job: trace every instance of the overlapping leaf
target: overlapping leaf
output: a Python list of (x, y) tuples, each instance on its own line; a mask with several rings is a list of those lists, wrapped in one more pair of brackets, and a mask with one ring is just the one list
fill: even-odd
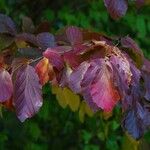
[(11, 76), (8, 72), (9, 71), (7, 71), (2, 68), (0, 68), (0, 102), (4, 102), (8, 100), (12, 96), (13, 92), (13, 86)]
[(41, 86), (39, 82), (39, 78), (35, 71), (35, 70), (32, 66), (28, 65), (27, 66), (23, 66), (19, 68), (16, 75), (16, 79), (14, 85), (14, 106), (16, 111), (17, 117), (18, 115), (19, 120), (23, 122), (24, 121), (28, 118), (30, 118), (36, 114), (39, 110), (42, 105), (42, 99)]
[(43, 59), (39, 61), (35, 68), (36, 71), (39, 77), (41, 85), (42, 84), (43, 85), (47, 83), (48, 81), (53, 79), (54, 74), (53, 69), (47, 58), (43, 58)]
[(123, 47), (129, 49), (127, 51), (129, 54), (132, 59), (133, 57), (133, 59), (139, 68), (140, 67), (141, 67), (143, 63), (143, 58), (144, 58), (142, 50), (141, 50), (136, 42), (131, 38), (127, 36), (128, 37), (125, 37), (121, 39), (121, 43)]

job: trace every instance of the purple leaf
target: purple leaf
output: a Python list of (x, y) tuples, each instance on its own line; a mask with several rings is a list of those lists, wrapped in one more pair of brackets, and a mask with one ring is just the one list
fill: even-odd
[(147, 99), (146, 100), (150, 101), (150, 61), (146, 59), (145, 59), (142, 69), (142, 76), (144, 80), (145, 95), (143, 96)]
[(144, 111), (142, 107), (143, 106), (138, 105), (140, 106), (136, 106), (137, 109), (134, 108), (133, 110), (133, 108), (128, 111), (124, 118), (123, 125), (124, 129), (127, 130), (128, 133), (134, 138), (138, 140), (144, 133), (143, 119), (145, 118), (142, 117), (138, 115), (139, 111), (143, 111), (140, 113), (144, 113)]
[(140, 90), (138, 86), (133, 86), (132, 89), (130, 97), (132, 102), (132, 105), (128, 107), (128, 111), (125, 114), (123, 121), (123, 127), (133, 138), (139, 140), (137, 139), (141, 138), (150, 125), (150, 113), (149, 108), (145, 105), (147, 104), (142, 103), (142, 98), (140, 92)]
[(54, 67), (59, 71), (63, 69), (64, 65), (64, 62), (60, 54), (56, 51), (54, 50), (56, 49), (48, 48), (43, 54), (43, 56), (49, 59), (49, 61), (52, 65)]
[(15, 35), (16, 33), (16, 27), (14, 23), (11, 18), (3, 14), (0, 14), (0, 33), (8, 33), (12, 35)]
[(143, 63), (144, 56), (142, 51), (136, 42), (131, 38), (127, 36), (123, 38), (121, 38), (121, 44), (123, 47), (124, 48), (130, 49), (127, 51), (127, 52), (131, 58), (135, 61), (138, 66), (139, 66), (140, 68)]
[(112, 18), (114, 19), (118, 19), (125, 15), (128, 8), (128, 5), (127, 0), (104, 0), (104, 3), (107, 9), (107, 10)]
[(2, 69), (0, 69), (0, 102), (5, 102), (6, 101), (12, 96), (13, 92), (13, 86), (11, 76), (6, 70)]
[(69, 26), (66, 30), (67, 39), (68, 39), (72, 46), (73, 45), (77, 45), (82, 43), (83, 41), (82, 33), (78, 27), (72, 26), (70, 28)]
[(53, 35), (47, 32), (44, 32), (37, 35), (37, 42), (38, 46), (42, 48), (42, 49), (46, 49), (52, 47), (56, 46), (55, 45), (55, 40)]
[(82, 62), (84, 63), (81, 63), (79, 67), (71, 73), (70, 77), (69, 78), (69, 87), (76, 93), (80, 93), (81, 91), (81, 81), (83, 80), (84, 76), (90, 65), (90, 64), (86, 62)]
[(36, 114), (39, 110), (42, 105), (43, 101), (42, 98), (42, 94), (41, 92), (42, 88), (39, 82), (39, 78), (35, 71), (35, 70), (32, 66), (28, 65), (26, 66), (24, 66), (18, 69), (18, 71), (16, 75), (16, 79), (14, 87), (14, 106), (16, 110), (16, 113), (18, 117), (21, 122), (25, 121), (28, 118), (30, 118)]

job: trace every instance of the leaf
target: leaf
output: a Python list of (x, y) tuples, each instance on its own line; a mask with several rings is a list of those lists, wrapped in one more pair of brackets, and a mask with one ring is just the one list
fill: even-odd
[(85, 117), (85, 102), (83, 100), (80, 105), (79, 112), (79, 119), (83, 124)]
[(94, 111), (90, 108), (88, 104), (85, 103), (85, 112), (89, 117), (93, 117), (94, 115)]
[(59, 104), (62, 108), (66, 108), (68, 104), (68, 103), (67, 99), (66, 99), (62, 88), (57, 86), (54, 86), (53, 84), (52, 89), (52, 93), (56, 95), (56, 98)]
[(79, 107), (80, 103), (80, 97), (72, 92), (72, 91), (67, 88), (63, 88), (55, 86), (52, 86), (52, 93), (57, 95), (56, 96), (56, 97), (60, 106), (63, 106), (61, 107), (66, 108), (67, 104), (73, 112), (77, 111)]
[(66, 29), (66, 34), (68, 39), (71, 44), (71, 45), (75, 45), (82, 44), (83, 40), (82, 33), (79, 28), (74, 26), (71, 26)]
[(14, 85), (14, 108), (15, 106), (17, 116), (21, 122), (25, 121), (28, 118), (30, 118), (36, 114), (39, 110), (42, 105), (43, 101), (42, 98), (41, 88), (42, 89), (41, 85), (40, 85), (38, 76), (35, 71), (35, 70), (32, 66), (28, 65), (27, 66), (23, 65), (25, 66), (20, 67), (16, 75), (16, 79)]
[(144, 96), (146, 99), (146, 100), (150, 101), (150, 61), (146, 59), (145, 58), (144, 63), (142, 67), (142, 76), (144, 81), (144, 85), (145, 91)]
[[(144, 117), (143, 119), (144, 116), (143, 116), (145, 112), (144, 111), (144, 110), (140, 104), (138, 102), (136, 105), (136, 108), (133, 108), (128, 111), (124, 118), (123, 122), (123, 126), (132, 137), (138, 140), (140, 138), (141, 138), (144, 133), (144, 128), (143, 121)], [(141, 117), (139, 113), (141, 113), (142, 116)]]
[(82, 100), (80, 104), (79, 113), (79, 119), (83, 124), (85, 117), (85, 115), (88, 115), (89, 117), (93, 117), (94, 113), (90, 107), (88, 106), (84, 100)]
[(79, 107), (80, 103), (80, 97), (72, 92), (72, 91), (67, 88), (64, 88), (63, 91), (65, 98), (68, 103), (69, 106), (73, 112), (77, 111)]
[(55, 40), (53, 35), (47, 32), (44, 32), (37, 35), (37, 42), (38, 46), (45, 50), (46, 49), (52, 47), (56, 46), (55, 45)]
[(0, 34), (0, 51), (4, 49), (9, 47), (14, 41), (14, 37), (8, 36), (10, 35)]
[(140, 48), (133, 39), (127, 36), (123, 38), (121, 38), (121, 43), (123, 47), (128, 49), (127, 52), (132, 59), (134, 60), (138, 67), (141, 67), (142, 66), (144, 57), (143, 54), (142, 50)]
[(112, 18), (114, 19), (118, 19), (125, 15), (128, 8), (128, 4), (126, 0), (104, 0), (104, 3), (107, 9), (107, 10)]
[(9, 71), (3, 70), (5, 69), (0, 68), (0, 102), (4, 102), (8, 100), (12, 96), (13, 92), (13, 85), (12, 81), (11, 76), (8, 72)]
[(0, 33), (7, 33), (13, 35), (17, 34), (16, 33), (16, 27), (14, 23), (11, 18), (3, 14), (0, 14)]
[(22, 28), (23, 32), (32, 33), (34, 32), (35, 28), (35, 27), (32, 20), (31, 19), (31, 18), (24, 16), (22, 19)]
[(91, 101), (96, 104), (96, 106), (100, 108), (105, 111), (112, 111), (113, 108), (116, 104), (120, 98), (118, 91), (115, 88), (113, 84), (113, 83), (109, 66), (106, 64), (105, 60), (101, 59), (99, 59), (98, 63), (100, 67), (100, 68), (99, 72), (98, 72), (96, 77), (92, 83), (89, 88), (89, 92), (91, 96)]
[(124, 130), (128, 132), (133, 138), (137, 140), (141, 138), (150, 125), (150, 114), (149, 109), (150, 107), (146, 104), (142, 103), (142, 97), (139, 85), (134, 85), (132, 88), (130, 95), (130, 97), (129, 97), (132, 104), (132, 105), (128, 107), (128, 112), (127, 110), (124, 116), (123, 123), (122, 121)]
[(53, 69), (51, 65), (50, 66), (49, 62), (47, 58), (43, 58), (43, 59), (39, 61), (37, 65), (36, 64), (35, 69), (39, 77), (41, 85), (43, 85), (47, 83), (48, 81), (53, 79), (54, 75)]
[(54, 50), (56, 49), (48, 48), (43, 54), (43, 56), (47, 58), (54, 68), (55, 67), (58, 71), (59, 69), (59, 71), (63, 69), (64, 65), (63, 59), (62, 58), (60, 54), (56, 51)]
[(112, 66), (113, 70), (113, 75), (114, 81), (113, 79), (114, 84), (117, 88), (121, 97), (124, 109), (125, 107), (126, 109), (127, 101), (125, 101), (126, 96), (128, 92), (130, 84), (131, 84), (132, 77), (132, 73), (130, 68), (130, 64), (126, 57), (122, 54), (117, 55), (119, 56), (113, 55), (110, 57), (110, 62)]
[(81, 82), (83, 79), (86, 72), (90, 65), (90, 64), (86, 62), (82, 62), (84, 63), (81, 63), (79, 67), (70, 74), (69, 79), (69, 87), (76, 93), (80, 93), (81, 91), (81, 87), (82, 89), (81, 84)]

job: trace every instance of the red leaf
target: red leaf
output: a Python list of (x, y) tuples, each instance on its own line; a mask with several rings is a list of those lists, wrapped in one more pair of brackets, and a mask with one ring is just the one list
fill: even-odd
[(110, 69), (106, 63), (103, 59), (100, 59), (99, 66), (100, 66), (100, 70), (96, 78), (90, 87), (90, 93), (93, 101), (97, 106), (105, 111), (112, 111), (113, 107), (115, 106), (117, 102), (120, 98), (118, 91), (115, 88), (113, 84), (112, 77), (110, 70)]
[(48, 81), (53, 79), (54, 74), (52, 66), (50, 65), (48, 59), (47, 58), (43, 58), (43, 59), (39, 61), (35, 68), (36, 71), (39, 77), (41, 85), (42, 84), (43, 85), (47, 83)]
[(26, 120), (24, 119), (30, 118), (37, 113), (42, 105), (42, 95), (41, 90), (42, 88), (39, 82), (39, 80), (38, 76), (35, 71), (35, 70), (32, 66), (28, 65), (26, 66), (22, 66), (18, 71), (16, 75), (16, 79), (14, 87), (14, 106), (16, 110), (17, 115), (19, 119), (22, 122)]
[(105, 5), (107, 9), (107, 10), (112, 18), (114, 19), (118, 19), (126, 14), (127, 8), (128, 10), (128, 5), (127, 0), (104, 0)]
[(11, 76), (6, 70), (2, 69), (0, 69), (0, 102), (4, 102), (8, 100), (12, 95), (13, 91), (13, 86)]

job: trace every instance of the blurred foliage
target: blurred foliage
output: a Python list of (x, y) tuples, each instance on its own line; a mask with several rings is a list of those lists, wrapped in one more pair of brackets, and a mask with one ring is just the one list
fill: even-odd
[[(38, 115), (22, 124), (18, 121), (13, 113), (9, 113), (4, 108), (2, 111), (2, 116), (0, 119), (0, 149), (31, 150), (65, 150), (63, 149), (72, 150), (112, 150), (129, 149), (136, 150), (139, 143), (131, 140), (128, 136), (124, 135), (120, 125), (120, 121), (121, 115), (119, 107), (114, 110), (113, 114), (109, 116), (102, 114), (97, 114), (91, 118), (86, 116), (84, 124), (80, 122), (78, 113), (72, 113), (68, 107), (64, 109), (59, 106), (54, 96), (51, 92), (50, 86), (46, 85), (43, 90), (44, 104)], [(68, 25), (75, 25), (104, 33), (111, 36), (124, 36), (129, 35), (137, 41), (144, 52), (146, 57), (150, 59), (150, 54), (149, 50), (150, 44), (150, 8), (148, 5), (143, 7), (139, 10), (137, 10), (131, 5), (127, 14), (127, 15), (120, 20), (116, 21), (112, 20), (108, 15), (104, 6), (102, 0), (78, 0), (74, 1), (64, 0), (57, 0), (53, 1), (47, 0), (0, 0), (0, 12), (11, 16), (20, 26), (22, 16), (27, 16), (32, 18), (34, 23), (37, 24), (43, 20), (49, 20), (51, 27), (51, 33), (62, 27)], [(150, 149), (150, 132), (148, 132), (142, 140), (141, 149)]]

